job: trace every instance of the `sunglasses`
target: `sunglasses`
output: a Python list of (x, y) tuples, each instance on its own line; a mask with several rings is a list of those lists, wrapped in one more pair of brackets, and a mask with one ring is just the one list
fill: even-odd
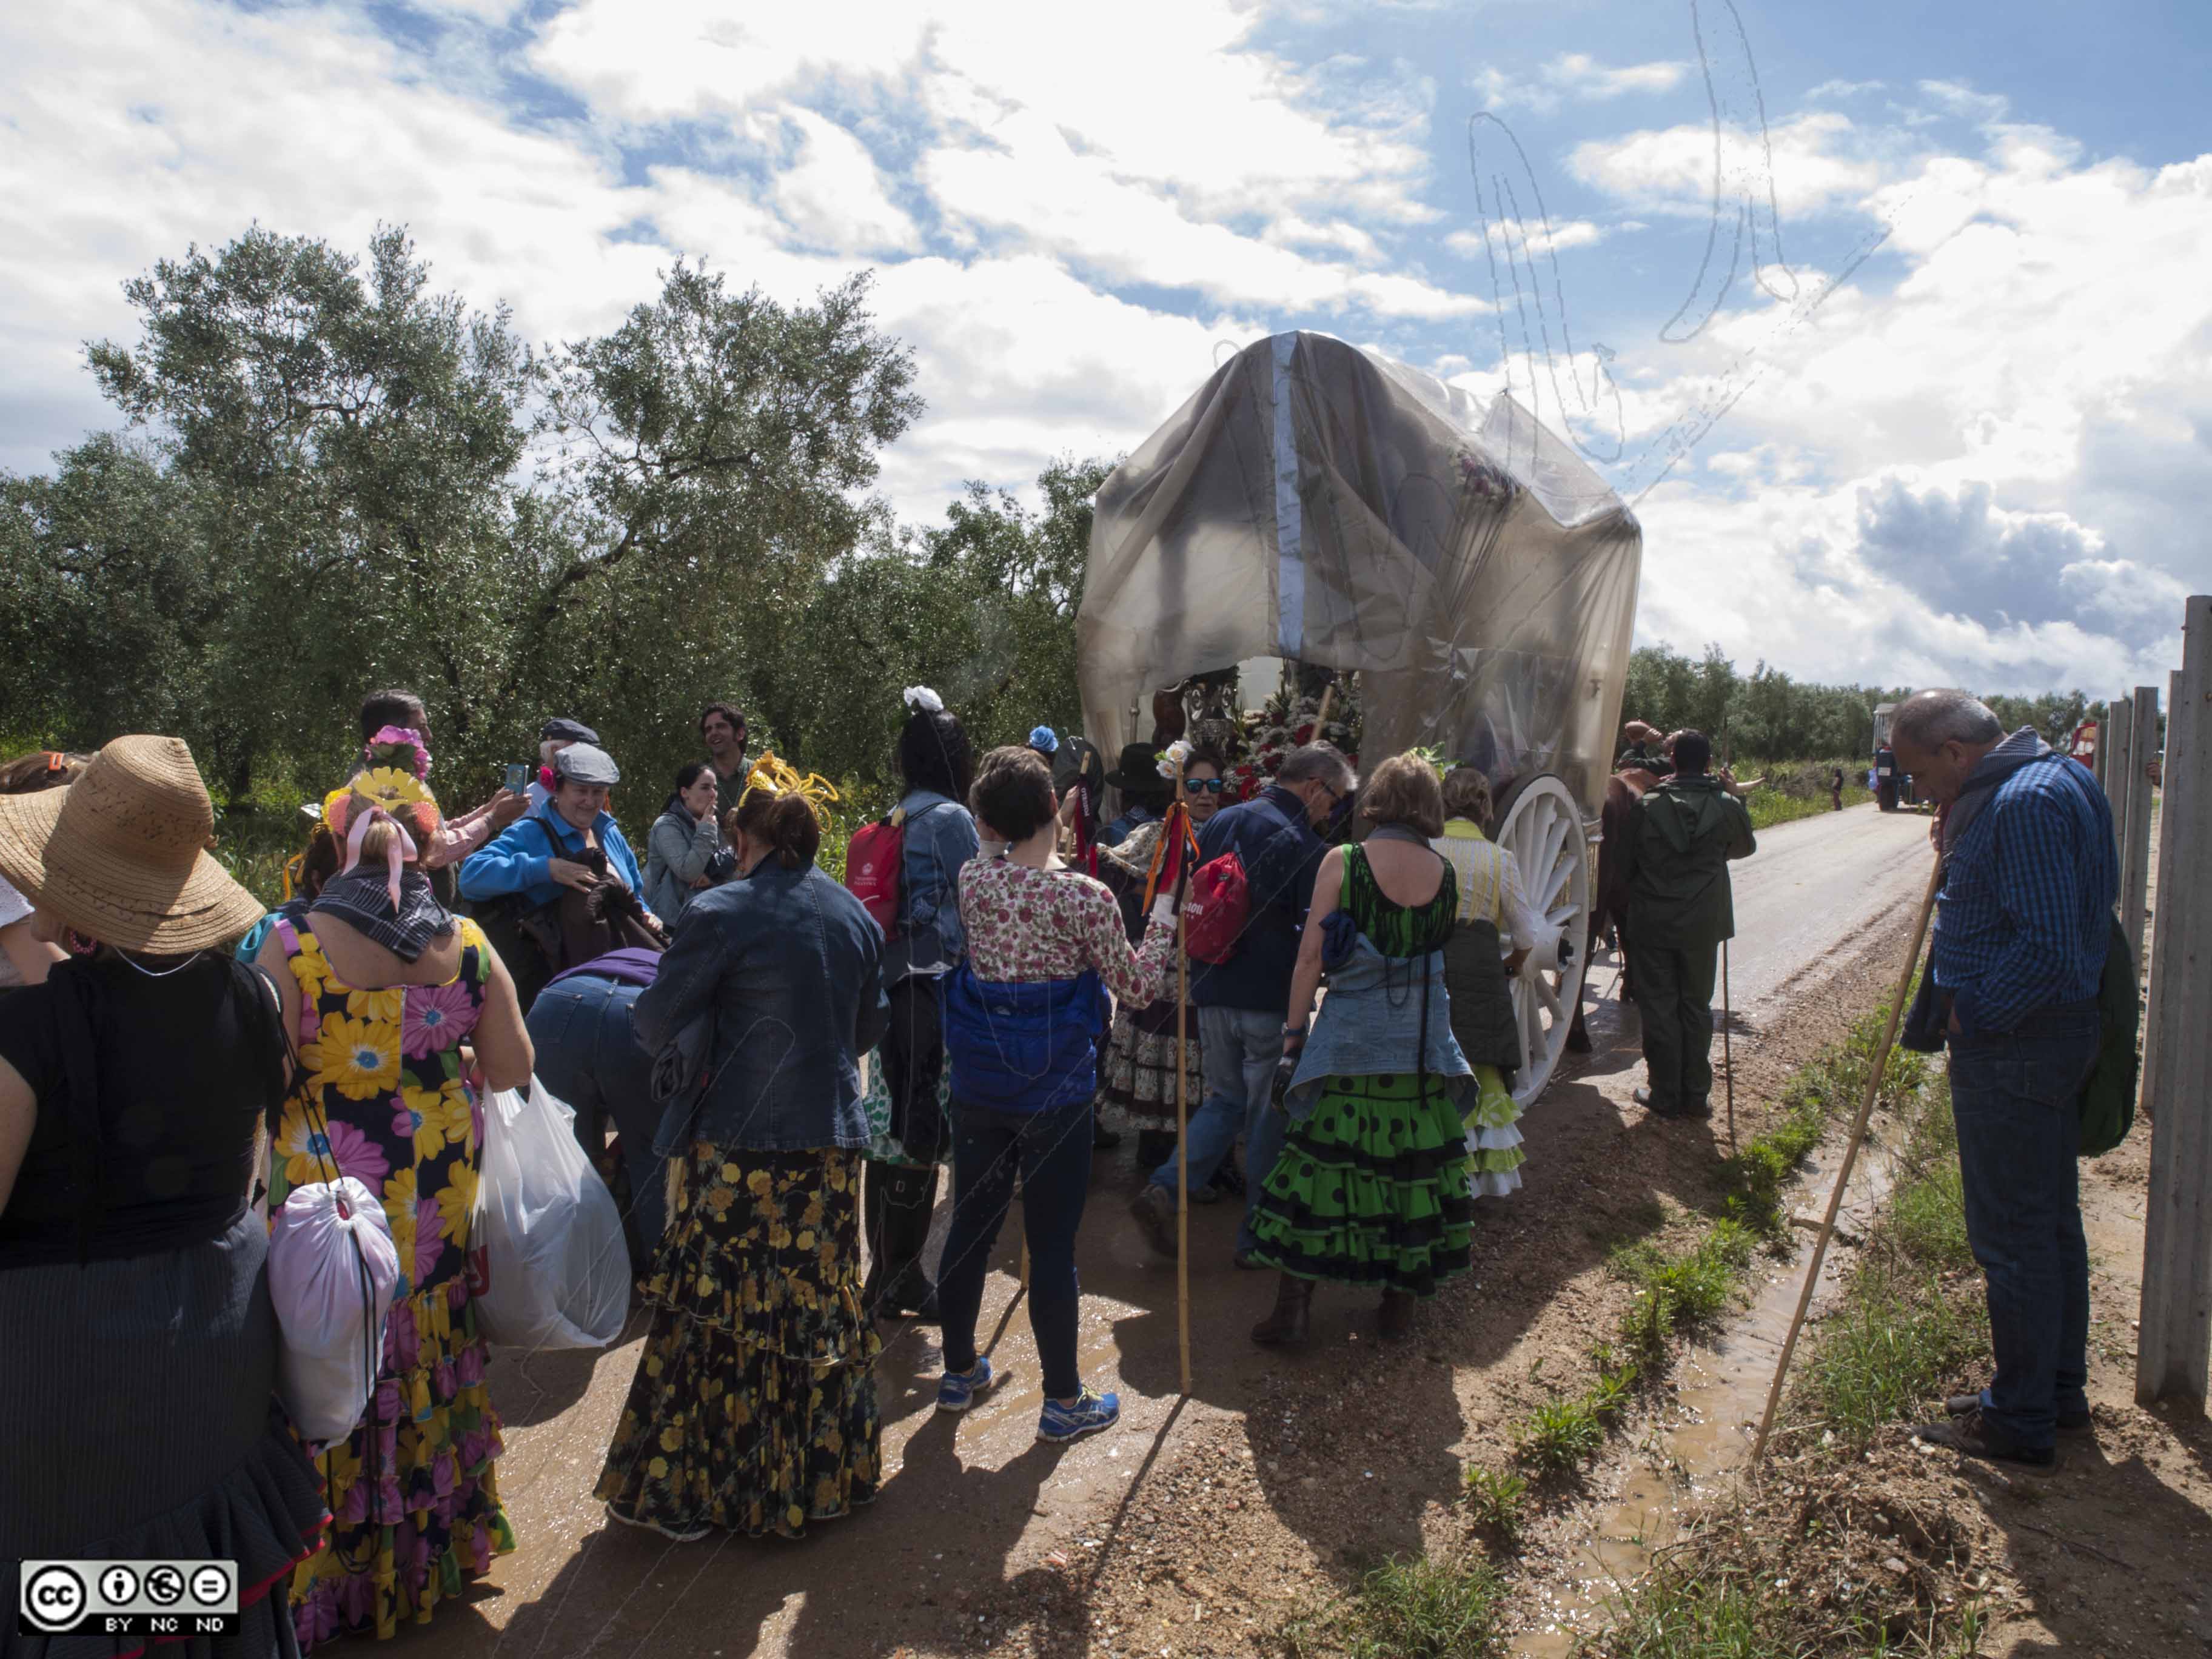
[(1227, 787), (1228, 780), (1222, 778), (1203, 779), (1185, 778), (1183, 786), (1187, 793), (1195, 794), (1204, 793), (1220, 793)]

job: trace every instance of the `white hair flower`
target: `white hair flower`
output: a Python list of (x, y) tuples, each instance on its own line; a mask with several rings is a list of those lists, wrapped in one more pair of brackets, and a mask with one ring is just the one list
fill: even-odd
[(1159, 775), (1171, 780), (1178, 776), (1194, 751), (1194, 744), (1187, 739), (1181, 739), (1171, 744), (1162, 754), (1158, 763)]
[(942, 712), (944, 708), (943, 700), (933, 690), (926, 686), (908, 686), (902, 693), (903, 702), (908, 708), (933, 714)]

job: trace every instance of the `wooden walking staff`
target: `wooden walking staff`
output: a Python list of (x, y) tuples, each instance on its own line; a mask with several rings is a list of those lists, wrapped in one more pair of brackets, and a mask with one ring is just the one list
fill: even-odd
[[(1178, 1333), (1181, 1392), (1187, 1398), (1191, 1391), (1188, 1223), (1188, 1217), (1187, 1079), (1188, 970), (1187, 923), (1179, 902), (1176, 918), (1177, 991), (1176, 1064), (1177, 1120), (1177, 1255)], [(1183, 782), (1184, 756), (1172, 750), (1176, 756), (1173, 766), (1173, 799), (1164, 837), (1172, 836), (1176, 856), (1171, 866), (1179, 876), (1186, 848), (1182, 841), (1191, 834)]]
[(1940, 854), (1936, 859), (1882, 1037), (1850, 1135), (1819, 1233), (1792, 1322), (1786, 1336), (1766, 1401), (1752, 1457), (1753, 1468), (1763, 1460), (1790, 1364), (1815, 1289), (1842, 1201), (1886, 1070), (1942, 880), (1942, 862)]
[(1731, 1031), (1732, 1016), (1730, 1003), (1728, 940), (1724, 939), (1721, 944), (1722, 983), (1723, 1000), (1723, 1028), (1726, 1091), (1727, 1124), (1732, 1157), (1738, 1151), (1734, 1097)]

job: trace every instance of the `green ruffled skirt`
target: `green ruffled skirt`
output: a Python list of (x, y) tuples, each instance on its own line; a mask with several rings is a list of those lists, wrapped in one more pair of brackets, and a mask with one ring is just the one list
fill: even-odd
[(1284, 1152), (1264, 1182), (1253, 1222), (1258, 1259), (1294, 1276), (1385, 1287), (1425, 1297), (1469, 1267), (1472, 1201), (1465, 1127), (1443, 1079), (1430, 1078), (1424, 1095), (1415, 1074), (1331, 1077), (1310, 1113), (1290, 1128)]
[(860, 1152), (839, 1149), (771, 1153), (694, 1142), (683, 1168), (673, 1212), (646, 1289), (653, 1322), (595, 1493), (618, 1519), (684, 1539), (711, 1528), (800, 1537), (809, 1522), (836, 1517), (875, 1498), (879, 1478), (879, 1412), (873, 1370), (882, 1345), (859, 1299)]

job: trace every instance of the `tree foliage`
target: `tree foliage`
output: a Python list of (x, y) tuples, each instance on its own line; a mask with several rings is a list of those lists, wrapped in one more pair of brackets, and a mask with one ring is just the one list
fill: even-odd
[[(883, 453), (921, 412), (910, 354), (875, 326), (865, 273), (791, 306), (684, 261), (607, 333), (533, 349), (507, 314), (437, 290), (403, 229), (379, 228), (362, 255), (255, 228), (213, 252), (193, 248), (125, 284), (138, 337), (88, 344), (87, 365), (125, 424), (58, 453), (51, 474), (0, 477), (0, 734), (85, 749), (128, 730), (185, 735), (221, 790), (327, 788), (353, 749), (352, 711), (372, 685), (407, 684), (426, 697), (447, 804), (468, 805), (491, 790), (500, 763), (528, 758), (548, 714), (579, 717), (597, 727), (630, 777), (620, 808), (632, 820), (651, 816), (677, 766), (697, 754), (696, 710), (715, 698), (744, 703), (757, 739), (830, 776), (884, 787), (906, 685), (935, 686), (982, 746), (1081, 724), (1073, 651), (1096, 494), (1115, 462), (1062, 457), (1043, 469), (1033, 499), (972, 482), (931, 526), (898, 526), (875, 490)], [(1782, 759), (1865, 752), (1874, 703), (1905, 691), (1802, 684), (1760, 662), (1745, 677), (1715, 646), (1694, 660), (1659, 645), (1633, 653), (1625, 714), (1708, 730), (1735, 753)], [(2087, 706), (2079, 694), (1991, 703), (2057, 740)]]
[[(1711, 735), (1717, 747), (1735, 755), (1778, 761), (1836, 758), (1871, 753), (1875, 707), (1908, 696), (1914, 687), (1881, 688), (1801, 682), (1759, 660), (1749, 675), (1741, 674), (1717, 645), (1707, 644), (1702, 658), (1692, 660), (1662, 642), (1632, 652), (1622, 707), (1624, 720), (1641, 720), (1666, 732), (1692, 726)], [(2025, 698), (1991, 694), (1984, 699), (2009, 730), (2029, 724), (2058, 746), (2084, 717), (2102, 710), (2077, 690)]]

